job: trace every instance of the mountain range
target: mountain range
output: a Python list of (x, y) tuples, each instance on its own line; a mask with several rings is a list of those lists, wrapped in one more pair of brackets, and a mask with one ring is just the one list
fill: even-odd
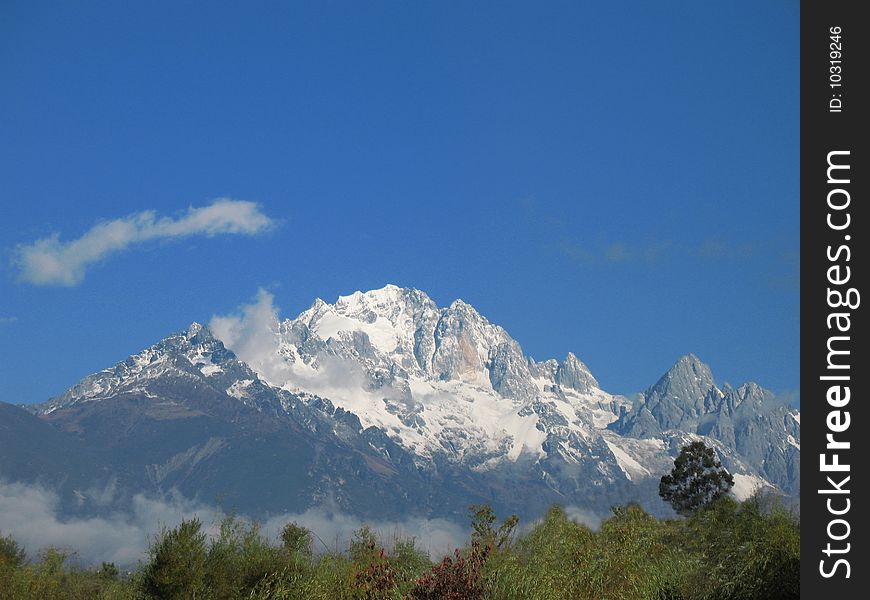
[(718, 387), (708, 366), (691, 354), (681, 357), (656, 383), (631, 398), (606, 392), (577, 356), (537, 361), (525, 355), (519, 343), (461, 299), (440, 308), (421, 290), (391, 286), (341, 297), (333, 304), (318, 299), (295, 319), (267, 320), (253, 328), (233, 319), (214, 319), (209, 327), (195, 323), (107, 369), (87, 377), (58, 396), (38, 405), (0, 405), (0, 479), (42, 484), (57, 490), (66, 513), (98, 513), (117, 508), (139, 493), (156, 495), (176, 493), (254, 516), (303, 511), (318, 505), (365, 517), (389, 518), (411, 514), (464, 518), (468, 504), (486, 502), (498, 509), (533, 518), (554, 502), (604, 512), (613, 504), (639, 501), (655, 514), (670, 514), (657, 495), (658, 482), (684, 444), (699, 439), (713, 447), (736, 481), (732, 493), (741, 499), (764, 487), (796, 499), (800, 488), (800, 413), (755, 383)]

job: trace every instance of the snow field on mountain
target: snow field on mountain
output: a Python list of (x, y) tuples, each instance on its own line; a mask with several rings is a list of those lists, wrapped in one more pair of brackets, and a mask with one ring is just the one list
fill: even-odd
[[(441, 310), (422, 292), (387, 286), (382, 289), (340, 297), (333, 305), (318, 299), (296, 318), (280, 322), (278, 336), (281, 356), (286, 360), (283, 380), (269, 382), (291, 391), (314, 393), (357, 415), (364, 427), (375, 426), (384, 429), (393, 439), (423, 458), (446, 452), (452, 459), (463, 460), (470, 454), (516, 461), (523, 452), (539, 458), (546, 456), (542, 446), (548, 436), (531, 406), (536, 399), (551, 403), (567, 423), (567, 429), (588, 440), (591, 428), (603, 428), (617, 417), (609, 407), (615, 398), (595, 387), (586, 395), (567, 388), (555, 394), (553, 377), (528, 377), (527, 386), (538, 393), (508, 399), (497, 392), (491, 383), (490, 356), (496, 346), (516, 344), (501, 327), (491, 324), (469, 305), (458, 300)], [(380, 373), (390, 373), (390, 381), (373, 383)], [(449, 377), (438, 371), (438, 361), (447, 365)], [(300, 330), (306, 332), (301, 344), (295, 337)], [(268, 371), (259, 374), (268, 380)], [(523, 363), (532, 362), (520, 355)]]

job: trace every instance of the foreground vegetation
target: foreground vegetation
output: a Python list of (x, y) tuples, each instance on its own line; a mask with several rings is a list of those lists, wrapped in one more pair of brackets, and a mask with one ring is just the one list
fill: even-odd
[(435, 564), (409, 539), (394, 539), (387, 550), (372, 529), (358, 530), (344, 553), (313, 554), (311, 532), (291, 522), (276, 541), (267, 540), (256, 525), (231, 517), (220, 523), (220, 533), (209, 541), (199, 520), (188, 520), (155, 536), (146, 560), (133, 572), (122, 577), (114, 565), (105, 563), (98, 569), (76, 568), (65, 551), (49, 548), (30, 561), (12, 537), (0, 535), (0, 598), (5, 599), (263, 599), (412, 599), (416, 600), (537, 599), (654, 599), (658, 600), (798, 598), (799, 594), (799, 523), (796, 517), (777, 503), (755, 498), (741, 504), (726, 496), (687, 518), (658, 520), (636, 505), (615, 508), (597, 531), (569, 519), (561, 508), (553, 507), (541, 522), (517, 537), (515, 517), (499, 524), (489, 506), (471, 507), (472, 535), (467, 546)]

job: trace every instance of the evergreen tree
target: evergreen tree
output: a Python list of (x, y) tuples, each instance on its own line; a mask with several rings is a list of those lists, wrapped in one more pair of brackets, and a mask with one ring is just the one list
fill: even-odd
[(663, 476), (660, 481), (659, 494), (664, 500), (670, 503), (678, 514), (688, 516), (709, 505), (729, 491), (734, 483), (732, 475), (722, 467), (713, 450), (700, 441), (696, 441), (682, 448), (680, 453), (670, 474)]

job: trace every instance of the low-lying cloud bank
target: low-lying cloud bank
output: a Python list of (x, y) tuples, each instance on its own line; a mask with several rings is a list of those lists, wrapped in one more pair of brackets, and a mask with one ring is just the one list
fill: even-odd
[[(189, 500), (177, 493), (161, 498), (147, 497), (141, 494), (134, 496), (127, 510), (108, 510), (104, 516), (67, 518), (60, 517), (61, 499), (55, 491), (36, 485), (0, 482), (0, 536), (12, 535), (26, 550), (29, 557), (34, 558), (45, 548), (54, 547), (76, 553), (73, 559), (84, 565), (98, 565), (105, 561), (130, 568), (147, 559), (148, 546), (163, 527), (172, 528), (185, 519), (199, 517), (210, 536), (218, 533), (218, 523), (227, 515), (218, 508)], [(319, 553), (345, 550), (354, 532), (364, 525), (371, 527), (389, 549), (396, 538), (414, 537), (418, 547), (436, 559), (465, 544), (471, 534), (468, 524), (461, 525), (445, 519), (410, 518), (399, 521), (382, 521), (364, 520), (332, 510), (327, 506), (318, 506), (301, 513), (274, 515), (260, 523), (264, 535), (277, 543), (279, 534), (284, 525), (292, 520), (315, 533), (314, 550)], [(568, 517), (597, 529), (601, 516), (576, 507), (566, 507)], [(101, 492), (105, 500), (116, 492), (112, 489)], [(534, 523), (524, 523), (520, 531), (528, 531)]]
[(206, 523), (213, 521), (219, 513), (208, 507), (195, 504), (177, 495), (165, 500), (151, 499), (141, 495), (134, 496), (129, 512), (111, 511), (106, 516), (65, 519), (60, 517), (60, 498), (56, 492), (39, 486), (16, 483), (0, 483), (0, 531), (4, 535), (11, 535), (24, 546), (30, 557), (34, 557), (40, 550), (50, 546), (76, 552), (76, 558), (87, 564), (98, 564), (106, 560), (121, 565), (131, 565), (144, 558), (150, 537), (157, 533), (163, 525), (174, 526), (183, 519), (197, 515)]
[[(139, 494), (134, 497), (127, 511), (114, 510), (101, 517), (64, 518), (60, 516), (60, 498), (56, 492), (37, 485), (0, 482), (0, 534), (13, 536), (33, 558), (43, 549), (50, 546), (76, 552), (76, 559), (85, 565), (97, 565), (106, 560), (128, 567), (146, 559), (148, 545), (163, 527), (174, 527), (183, 520), (196, 516), (202, 521), (211, 536), (217, 533), (217, 524), (226, 514), (218, 508), (186, 499), (179, 494), (172, 494), (165, 498), (152, 498)], [(315, 552), (344, 551), (354, 531), (366, 524), (376, 531), (387, 546), (397, 537), (415, 537), (420, 549), (427, 550), (434, 556), (439, 556), (464, 543), (468, 536), (468, 529), (445, 519), (408, 518), (402, 521), (367, 521), (320, 506), (301, 513), (275, 515), (260, 523), (263, 534), (277, 543), (279, 533), (286, 523), (294, 521), (315, 533)]]

